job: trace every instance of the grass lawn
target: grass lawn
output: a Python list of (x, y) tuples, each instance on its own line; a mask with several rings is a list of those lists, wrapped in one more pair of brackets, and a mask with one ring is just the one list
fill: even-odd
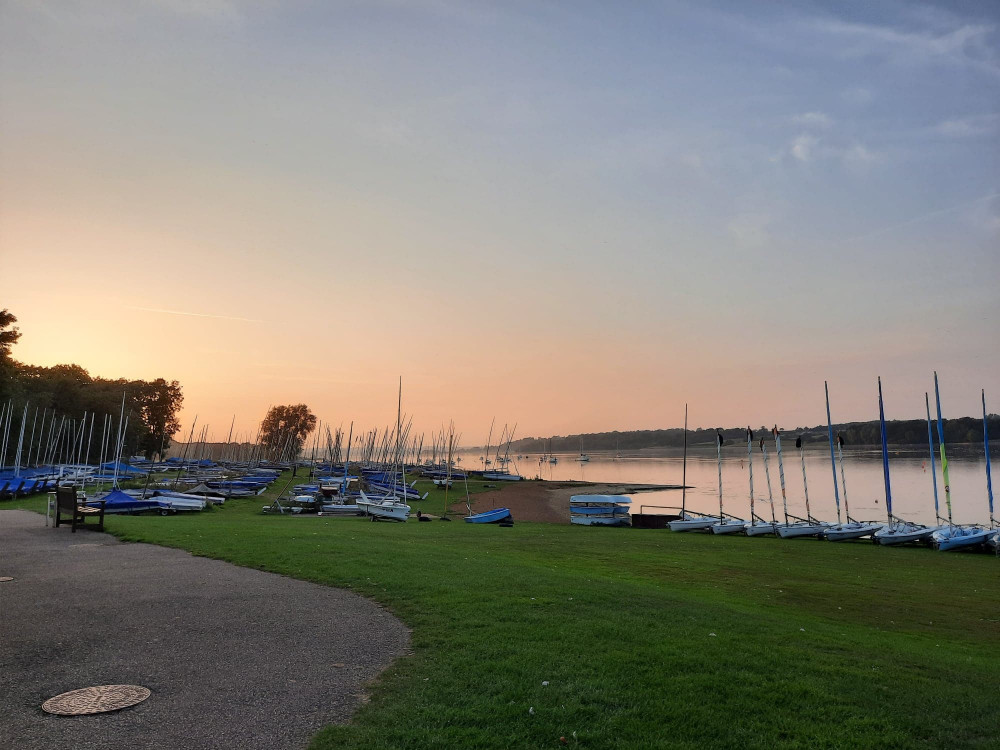
[[(246, 566), (354, 590), (383, 604), (413, 628), (413, 653), (385, 672), (350, 726), (329, 727), (314, 738), (312, 748), (518, 748), (569, 747), (1000, 748), (1000, 561), (989, 555), (880, 548), (866, 542), (834, 543), (521, 523), (509, 529), (461, 523), (370, 523), (361, 519), (260, 516), (269, 496), (229, 501), (216, 511), (178, 517), (112, 517), (106, 526), (124, 540), (157, 543)], [(443, 492), (438, 491), (417, 507), (439, 514), (443, 506)], [(1, 506), (42, 508), (44, 500), (34, 499)], [(456, 484), (451, 499), (463, 498), (465, 490)]]

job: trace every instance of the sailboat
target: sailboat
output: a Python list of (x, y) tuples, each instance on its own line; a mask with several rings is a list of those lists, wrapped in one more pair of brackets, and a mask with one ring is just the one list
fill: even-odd
[(580, 442), (580, 453), (577, 459), (577, 461), (582, 463), (590, 461), (590, 457), (583, 452), (583, 439), (581, 435)]
[[(364, 492), (360, 492), (361, 500), (357, 502), (358, 507), (374, 520), (380, 518), (405, 522), (409, 516), (410, 507), (405, 501), (405, 494), (400, 498), (395, 492), (380, 498), (369, 498)], [(405, 493), (405, 465), (402, 460), (401, 441), (402, 426), (401, 421), (401, 379), (400, 377), (397, 417), (396, 444), (396, 460), (399, 472), (394, 472), (393, 482), (395, 487), (397, 473)]]
[(668, 523), (670, 530), (679, 532), (697, 530), (707, 530), (720, 520), (714, 516), (707, 515), (686, 510), (686, 472), (687, 438), (688, 408), (685, 403), (684, 436), (684, 445), (682, 477), (682, 505), (679, 518)]
[[(839, 524), (829, 527), (824, 534), (829, 541), (839, 541), (870, 536), (883, 528), (884, 524), (858, 522), (851, 518), (849, 508), (843, 464), (843, 438), (838, 434), (838, 448), (840, 459), (841, 474), (845, 512), (848, 520), (847, 524)], [(885, 423), (881, 382), (878, 377), (880, 433), (882, 450), (886, 505), (890, 520), (892, 504)]]
[(747, 523), (746, 520), (725, 513), (723, 506), (723, 499), (721, 450), (724, 440), (722, 433), (717, 431), (717, 454), (718, 476), (719, 514), (719, 519), (718, 523), (713, 524), (711, 528), (713, 534), (726, 534), (740, 532), (744, 531)]
[[(946, 551), (977, 546), (987, 543), (994, 534), (994, 529), (976, 525), (953, 525), (952, 520), (952, 513), (950, 497), (950, 486), (944, 438), (937, 373), (934, 374), (938, 424), (939, 445), (944, 482), (949, 525), (934, 532), (931, 537), (932, 543), (936, 549)], [(994, 525), (991, 481), (988, 474), (988, 491), (991, 525)], [(988, 436), (986, 432), (985, 397), (983, 391), (984, 437), (987, 444), (987, 457), (988, 455)]]
[[(751, 521), (745, 525), (744, 531), (747, 536), (763, 535), (776, 533), (776, 521), (774, 514), (773, 498), (771, 498), (772, 522), (768, 522), (755, 513), (755, 507), (753, 477), (752, 444), (754, 436), (752, 431), (748, 425), (747, 432), (747, 450), (749, 473), (749, 493), (751, 513)], [(771, 491), (768, 472), (768, 484), (769, 496)]]
[(806, 494), (806, 505), (807, 517), (804, 519), (788, 514), (786, 490), (783, 469), (780, 432), (776, 426), (771, 430), (775, 440), (779, 466), (779, 477), (782, 495), (785, 524), (776, 524), (776, 534), (782, 538), (793, 538), (811, 536), (820, 537), (829, 524), (819, 521), (811, 516), (808, 499)]
[(943, 528), (939, 510), (939, 500), (936, 473), (934, 446), (929, 405), (929, 394), (925, 392), (925, 402), (928, 434), (929, 452), (934, 501), (935, 515), (938, 525), (928, 526), (914, 523), (895, 517), (889, 507), (889, 524), (874, 534), (872, 539), (877, 543), (883, 545), (895, 545), (916, 542), (930, 542), (934, 532)]

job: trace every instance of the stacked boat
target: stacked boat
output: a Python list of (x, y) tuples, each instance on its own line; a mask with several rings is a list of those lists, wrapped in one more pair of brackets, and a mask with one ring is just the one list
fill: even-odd
[(577, 495), (570, 498), (570, 523), (581, 525), (625, 526), (631, 526), (631, 521), (629, 512), (630, 498), (622, 495)]

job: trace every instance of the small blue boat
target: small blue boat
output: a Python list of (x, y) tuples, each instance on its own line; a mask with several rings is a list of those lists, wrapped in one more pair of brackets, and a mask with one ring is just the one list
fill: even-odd
[(512, 521), (512, 514), (508, 508), (499, 508), (467, 516), (464, 520), (469, 523), (487, 524), (494, 523), (498, 523), (509, 519)]

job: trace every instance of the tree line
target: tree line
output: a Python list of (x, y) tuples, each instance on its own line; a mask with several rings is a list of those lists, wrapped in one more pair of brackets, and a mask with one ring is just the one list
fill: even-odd
[[(117, 421), (124, 408), (123, 421), (128, 418), (123, 455), (138, 453), (151, 457), (169, 445), (171, 437), (179, 430), (178, 414), (183, 402), (182, 388), (178, 382), (159, 378), (151, 380), (108, 379), (92, 376), (82, 367), (72, 364), (43, 367), (21, 363), (12, 357), (12, 350), (22, 334), (14, 325), (18, 319), (5, 308), (0, 313), (0, 405), (8, 414), (0, 427), (16, 442), (24, 421), (26, 438), (33, 425), (38, 429), (64, 419), (68, 422), (80, 424), (86, 414), (92, 421), (96, 415), (96, 431), (100, 432), (104, 415), (111, 415), (117, 429)], [(83, 459), (92, 462), (99, 456), (99, 440), (95, 437), (90, 443), (90, 453)]]
[[(569, 435), (544, 438), (528, 437), (511, 442), (511, 450), (519, 453), (572, 452), (605, 451), (633, 451), (652, 448), (681, 448), (684, 443), (684, 432), (682, 427), (656, 430), (618, 431)], [(887, 442), (898, 445), (927, 444), (927, 421), (918, 419), (886, 421)], [(983, 439), (982, 418), (963, 417), (943, 420), (946, 444), (969, 443), (981, 443)], [(833, 424), (834, 435), (842, 436), (846, 445), (877, 445), (881, 442), (879, 421), (874, 421)], [(688, 445), (709, 444), (714, 445), (718, 434), (722, 434), (726, 445), (746, 442), (746, 427), (688, 429)], [(794, 440), (801, 436), (806, 444), (829, 441), (827, 425), (781, 431), (784, 440)], [(990, 414), (986, 419), (991, 437), (1000, 436), (1000, 415)], [(752, 429), (756, 438), (769, 437), (772, 427), (759, 426)], [(935, 444), (938, 438), (936, 421), (932, 425)]]

